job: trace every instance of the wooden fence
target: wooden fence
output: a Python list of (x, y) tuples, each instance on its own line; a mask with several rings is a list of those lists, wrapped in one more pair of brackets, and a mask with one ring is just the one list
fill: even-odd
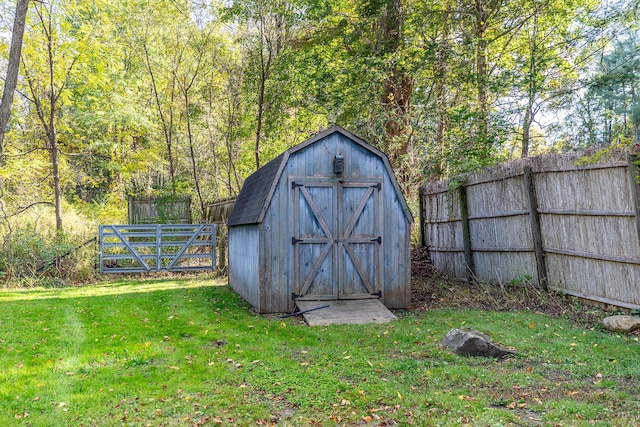
[(425, 184), (420, 191), (421, 239), (436, 269), (451, 276), (494, 283), (513, 284), (526, 282), (596, 301), (628, 308), (640, 308), (640, 225), (638, 202), (640, 192), (637, 157), (616, 152), (605, 161), (576, 166), (576, 156), (548, 156), (523, 160), (469, 176), (463, 181), (442, 181)]
[(236, 198), (219, 201), (207, 206), (207, 212), (206, 216), (209, 221), (217, 226), (218, 263), (218, 267), (221, 271), (226, 272), (228, 261), (228, 230), (226, 224), (235, 204)]
[(129, 197), (128, 204), (128, 218), (129, 224), (171, 224), (180, 223), (189, 224), (192, 222), (191, 215), (191, 199), (187, 196), (172, 198), (148, 197)]

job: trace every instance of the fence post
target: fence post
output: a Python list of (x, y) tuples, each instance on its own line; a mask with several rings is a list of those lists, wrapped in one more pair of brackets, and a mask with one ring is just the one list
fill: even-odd
[(530, 215), (529, 213), (537, 270), (539, 283), (543, 290), (548, 290), (548, 278), (542, 236), (538, 206), (537, 195), (532, 170), (530, 166), (524, 166), (524, 179), (526, 192), (528, 196)]
[(135, 218), (133, 210), (134, 210), (133, 206), (134, 200), (133, 196), (129, 196), (128, 199), (128, 224), (134, 224)]
[(419, 188), (419, 213), (420, 235), (420, 247), (424, 248), (426, 245), (425, 227), (424, 196), (424, 191), (422, 185)]
[(631, 188), (631, 192), (633, 207), (635, 215), (636, 231), (637, 231), (639, 242), (640, 240), (640, 208), (639, 204), (640, 200), (640, 185), (639, 181), (640, 177), (638, 167), (638, 155), (628, 155), (628, 166), (629, 176)]
[(104, 273), (104, 268), (102, 260), (103, 260), (103, 231), (104, 225), (99, 225), (98, 230), (98, 239), (97, 243), (98, 247), (98, 258), (97, 262), (96, 267), (100, 273)]
[(162, 225), (160, 224), (156, 224), (156, 271), (161, 271), (162, 269)]
[(460, 213), (462, 225), (462, 229), (464, 253), (464, 257), (467, 269), (467, 280), (470, 282), (474, 281), (475, 277), (475, 269), (472, 255), (469, 222), (469, 214), (468, 209), (466, 187), (463, 185), (459, 185), (458, 192), (460, 208)]

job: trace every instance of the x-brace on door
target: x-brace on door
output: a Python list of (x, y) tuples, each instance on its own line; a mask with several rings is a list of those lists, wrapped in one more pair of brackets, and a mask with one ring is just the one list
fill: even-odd
[(292, 195), (293, 210), (294, 280), (294, 297), (302, 299), (348, 299), (375, 298), (381, 296), (381, 274), (382, 218), (381, 199), (382, 183), (377, 180), (334, 180), (302, 178), (290, 180)]

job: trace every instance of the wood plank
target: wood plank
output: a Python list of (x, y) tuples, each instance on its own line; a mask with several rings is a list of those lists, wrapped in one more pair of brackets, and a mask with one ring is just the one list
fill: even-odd
[[(382, 291), (384, 296), (384, 277), (383, 272), (385, 243), (389, 247), (388, 242), (384, 242), (374, 246), (374, 284), (375, 287), (374, 292)], [(384, 197), (389, 191), (385, 188), (390, 188), (381, 183), (381, 190), (374, 193), (374, 220), (376, 230), (381, 236), (385, 234), (384, 221)], [(399, 211), (394, 216), (392, 212), (390, 216), (392, 218), (396, 217)], [(411, 259), (409, 255), (407, 259)]]
[(377, 299), (364, 299), (362, 300), (315, 301), (297, 301), (297, 305), (300, 311), (309, 310), (326, 305), (330, 306), (328, 307), (308, 312), (303, 314), (305, 321), (311, 326), (324, 326), (336, 324), (357, 324), (380, 323), (386, 323), (397, 318), (395, 315)]
[[(300, 266), (300, 249), (298, 245), (293, 244), (293, 270), (292, 268), (293, 276), (293, 293), (300, 294), (301, 285), (302, 285)], [(299, 191), (299, 187), (296, 187), (293, 191), (293, 198), (292, 196), (293, 204), (293, 218), (292, 226), (293, 230), (292, 237), (296, 237), (298, 234), (300, 217), (299, 204), (300, 200)]]
[(567, 216), (605, 216), (628, 217), (633, 217), (635, 216), (634, 212), (628, 211), (599, 210), (573, 210), (551, 209), (538, 209), (539, 214)]
[(640, 205), (639, 207), (640, 199), (640, 184), (639, 182), (640, 178), (638, 164), (638, 155), (630, 155), (628, 158), (628, 172), (630, 184), (630, 188), (631, 202), (634, 210), (633, 214), (635, 218), (636, 231), (636, 235), (640, 243)]
[(604, 254), (590, 253), (581, 251), (547, 247), (544, 247), (545, 252), (561, 255), (565, 255), (573, 257), (590, 259), (603, 261), (607, 261), (619, 263), (626, 264), (640, 265), (640, 258), (636, 258), (616, 256), (608, 255)]

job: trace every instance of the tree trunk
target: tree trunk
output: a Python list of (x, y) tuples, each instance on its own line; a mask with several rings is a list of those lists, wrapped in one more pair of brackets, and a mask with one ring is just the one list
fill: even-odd
[(187, 123), (187, 135), (189, 143), (191, 165), (192, 169), (192, 173), (196, 190), (197, 195), (199, 200), (200, 210), (200, 219), (205, 221), (206, 217), (206, 210), (204, 202), (201, 191), (197, 170), (197, 166), (195, 158), (195, 153), (193, 143), (193, 137), (191, 128), (191, 124), (189, 108), (189, 103), (188, 88), (184, 88), (183, 91)]
[(449, 44), (449, 22), (450, 10), (448, 7), (445, 13), (442, 28), (442, 32), (441, 41), (438, 43), (436, 68), (434, 73), (435, 81), (435, 95), (437, 107), (436, 147), (441, 153), (437, 174), (441, 177), (446, 176), (448, 169), (448, 163), (446, 159), (449, 148), (445, 138), (448, 124), (447, 105), (447, 93), (446, 88), (448, 76)]
[(264, 108), (264, 100), (266, 79), (264, 77), (264, 73), (262, 73), (261, 77), (259, 95), (257, 117), (257, 123), (255, 139), (254, 156), (255, 156), (256, 170), (260, 169), (260, 144), (262, 131), (262, 127)]
[(25, 24), (29, 0), (17, 0), (16, 10), (14, 19), (10, 49), (7, 69), (7, 73), (1, 101), (0, 102), (0, 166), (3, 162), (3, 147), (6, 128), (10, 115), (17, 82)]
[(169, 119), (166, 118), (163, 110), (159, 95), (155, 76), (151, 64), (148, 50), (146, 44), (143, 44), (143, 46), (145, 57), (145, 64), (150, 77), (155, 102), (159, 117), (161, 122), (166, 145), (169, 165), (169, 171), (172, 188), (174, 195), (176, 191), (175, 182), (175, 169), (172, 149), (173, 141), (173, 104), (175, 88), (175, 74), (172, 78), (171, 93), (171, 104), (169, 108)]
[(61, 207), (62, 201), (62, 195), (60, 181), (58, 148), (57, 145), (57, 133), (55, 124), (57, 96), (55, 89), (54, 51), (53, 32), (52, 23), (51, 18), (48, 23), (48, 37), (47, 41), (48, 49), (49, 83), (49, 88), (48, 93), (49, 99), (48, 130), (47, 135), (49, 143), (50, 156), (52, 165), (52, 174), (54, 193), (56, 227), (56, 231), (61, 232), (63, 228)]
[(47, 136), (52, 167), (52, 175), (54, 194), (56, 229), (59, 233), (63, 229), (62, 214), (62, 194), (60, 182), (59, 163), (59, 154), (57, 144), (57, 138), (55, 124), (51, 119), (49, 133)]
[(638, 146), (640, 143), (640, 113), (638, 105), (638, 97), (636, 93), (635, 87), (631, 84), (631, 96), (632, 100), (631, 103), (633, 109), (631, 113), (632, 131), (633, 133), (632, 142), (634, 146)]
[(533, 119), (532, 108), (532, 99), (530, 95), (528, 102), (525, 112), (523, 123), (523, 134), (521, 150), (521, 157), (524, 158), (528, 157), (529, 153), (530, 139), (530, 130)]
[(239, 177), (235, 165), (235, 160), (233, 143), (234, 139), (234, 128), (236, 125), (236, 116), (240, 103), (238, 98), (236, 100), (237, 92), (232, 90), (227, 101), (227, 123), (225, 135), (225, 146), (227, 153), (228, 160), (227, 177), (227, 185), (229, 192), (229, 194), (235, 197), (241, 186)]
[(483, 158), (489, 154), (488, 119), (488, 77), (487, 56), (488, 42), (487, 44), (486, 34), (488, 14), (484, 0), (475, 0), (475, 27), (476, 49), (477, 96), (478, 111), (477, 128), (477, 144), (478, 154)]
[[(264, 11), (261, 11), (261, 15), (259, 18), (260, 37), (259, 46), (260, 74), (259, 91), (257, 111), (257, 122), (254, 151), (256, 166), (256, 170), (260, 168), (260, 147), (262, 135), (262, 130), (265, 105), (265, 100), (266, 84), (270, 74), (273, 55), (273, 51), (271, 45), (264, 40), (268, 37), (265, 28), (265, 20)], [(265, 46), (267, 50), (265, 60)]]
[[(384, 125), (390, 157), (394, 166), (401, 166), (400, 179), (404, 182), (412, 181), (411, 174), (412, 158), (404, 159), (405, 155), (410, 154), (412, 150), (411, 126), (410, 121), (411, 99), (414, 83), (413, 77), (399, 67), (394, 65), (388, 72), (383, 85), (381, 104), (384, 110), (385, 116)], [(403, 41), (404, 11), (404, 0), (390, 0), (380, 16), (381, 38), (381, 45), (384, 55), (393, 55), (401, 48)]]

